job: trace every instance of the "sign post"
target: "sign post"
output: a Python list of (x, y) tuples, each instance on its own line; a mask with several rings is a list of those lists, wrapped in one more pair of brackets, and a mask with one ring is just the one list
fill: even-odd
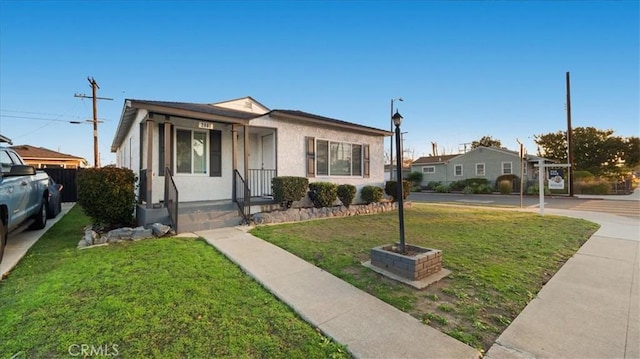
[(564, 189), (564, 170), (558, 168), (570, 168), (571, 164), (545, 164), (543, 159), (539, 159), (537, 164), (533, 166), (540, 168), (539, 169), (538, 177), (539, 181), (539, 201), (540, 215), (544, 217), (544, 180), (546, 175), (546, 171), (547, 167), (555, 167), (549, 170), (549, 176), (548, 181), (550, 189)]

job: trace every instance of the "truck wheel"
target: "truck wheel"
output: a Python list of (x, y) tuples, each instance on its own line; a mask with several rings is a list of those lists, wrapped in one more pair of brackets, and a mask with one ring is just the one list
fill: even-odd
[(41, 229), (45, 227), (47, 222), (47, 210), (48, 206), (47, 203), (47, 199), (43, 196), (41, 203), (39, 210), (39, 211), (35, 216), (35, 221), (32, 226), (31, 228), (34, 229)]
[(0, 262), (2, 262), (3, 255), (7, 240), (7, 230), (5, 226), (3, 221), (0, 219)]

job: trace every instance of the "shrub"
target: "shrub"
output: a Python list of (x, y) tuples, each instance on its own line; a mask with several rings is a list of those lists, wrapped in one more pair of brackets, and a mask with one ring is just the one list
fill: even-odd
[(119, 225), (130, 225), (133, 221), (133, 215), (135, 207), (135, 189), (136, 177), (133, 171), (125, 168), (107, 167), (95, 168), (83, 169), (77, 173), (76, 181), (78, 193), (78, 202), (82, 207), (85, 214), (92, 218), (94, 224), (106, 226)]
[(415, 171), (408, 174), (406, 179), (411, 182), (415, 186), (420, 186), (424, 176), (422, 172)]
[(383, 196), (383, 190), (381, 187), (373, 186), (364, 186), (361, 190), (361, 196), (362, 200), (366, 202), (367, 204), (380, 202)]
[(461, 180), (457, 181), (454, 181), (449, 184), (449, 187), (454, 191), (462, 191), (465, 187), (469, 186), (473, 187), (477, 187), (481, 185), (488, 185), (490, 184), (488, 180), (484, 178), (470, 178), (468, 179)]
[(451, 192), (451, 188), (447, 185), (438, 184), (434, 189), (437, 193), (447, 193)]
[[(526, 192), (529, 195), (538, 195), (539, 193), (539, 187), (537, 183), (535, 184), (529, 185)], [(544, 193), (545, 195), (549, 195), (552, 193), (551, 192), (548, 187), (544, 187)]]
[(465, 194), (472, 194), (476, 193), (475, 190), (475, 188), (469, 185), (468, 185), (461, 191)]
[(512, 181), (510, 180), (503, 180), (498, 182), (498, 189), (501, 194), (508, 194), (512, 193), (513, 189)]
[(598, 181), (594, 182), (588, 181), (580, 181), (574, 183), (574, 192), (578, 194), (585, 194), (604, 195), (609, 194), (611, 186), (608, 182), (604, 181)]
[(435, 190), (437, 186), (438, 186), (442, 183), (438, 181), (431, 181), (427, 183), (426, 189), (431, 190)]
[(344, 185), (339, 185), (337, 188), (337, 193), (338, 197), (344, 206), (349, 207), (355, 197), (356, 191), (356, 187), (352, 185), (348, 184), (342, 184)]
[(308, 193), (311, 200), (316, 208), (328, 207), (333, 205), (333, 204), (337, 198), (337, 187), (334, 183), (326, 182), (314, 182), (309, 184), (309, 191)]
[(520, 177), (514, 174), (506, 174), (497, 177), (495, 182), (497, 191), (498, 190), (500, 190), (500, 186), (501, 182), (506, 181), (508, 181), (511, 186), (511, 189), (509, 193), (511, 193), (515, 187), (514, 188), (514, 184), (516, 184), (520, 182)]
[(282, 204), (286, 208), (290, 208), (292, 203), (295, 201), (299, 201), (305, 197), (308, 186), (308, 179), (304, 177), (283, 176), (279, 177), (274, 177), (272, 181), (272, 190), (274, 198), (277, 202)]
[[(385, 190), (384, 190), (386, 194), (392, 197), (394, 202), (397, 201), (397, 181), (387, 181), (385, 185)], [(411, 188), (411, 182), (409, 181), (403, 180), (403, 189), (402, 195), (403, 193), (403, 199), (407, 198), (410, 192)]]
[(587, 171), (574, 171), (573, 174), (573, 178), (574, 182), (577, 181), (590, 181), (594, 179), (595, 177), (591, 172)]

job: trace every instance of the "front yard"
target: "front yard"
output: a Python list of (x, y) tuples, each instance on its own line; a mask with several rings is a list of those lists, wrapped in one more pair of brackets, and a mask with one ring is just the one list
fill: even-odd
[(520, 212), (415, 204), (405, 212), (406, 243), (444, 250), (443, 266), (453, 272), (449, 277), (421, 291), (413, 289), (388, 279), (362, 266), (361, 263), (369, 259), (369, 250), (376, 246), (395, 242), (398, 238), (398, 225), (397, 212), (374, 215), (331, 219), (281, 225), (256, 227), (251, 233), (283, 248), (406, 312), (447, 334), (481, 350), (487, 350), (497, 337), (535, 296), (541, 288), (598, 228), (596, 224), (579, 219), (551, 216), (541, 217), (535, 214)]
[(348, 357), (345, 349), (320, 334), (292, 311), (204, 241), (192, 238), (169, 238), (125, 243), (83, 250), (76, 249), (83, 227), (90, 222), (77, 205), (41, 238), (6, 279), (0, 282), (0, 358), (42, 358), (102, 355), (129, 358), (204, 358), (221, 357), (264, 358), (309, 358)]

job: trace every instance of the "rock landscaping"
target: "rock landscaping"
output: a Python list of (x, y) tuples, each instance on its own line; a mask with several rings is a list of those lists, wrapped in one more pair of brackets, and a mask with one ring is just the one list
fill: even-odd
[[(252, 221), (257, 225), (301, 221), (322, 218), (354, 216), (386, 212), (396, 210), (397, 208), (397, 202), (377, 202), (379, 203), (364, 204), (345, 206), (337, 206), (317, 208), (291, 208), (284, 210), (278, 210), (270, 212), (265, 212), (257, 213), (252, 215)], [(406, 208), (411, 206), (411, 202), (405, 202), (404, 206)]]
[(158, 223), (154, 223), (148, 229), (142, 226), (134, 228), (129, 227), (125, 227), (112, 230), (102, 235), (93, 230), (91, 226), (85, 227), (85, 232), (83, 237), (78, 243), (78, 248), (85, 248), (100, 245), (105, 245), (122, 241), (135, 241), (150, 238), (157, 238), (175, 235), (175, 231), (169, 226)]

